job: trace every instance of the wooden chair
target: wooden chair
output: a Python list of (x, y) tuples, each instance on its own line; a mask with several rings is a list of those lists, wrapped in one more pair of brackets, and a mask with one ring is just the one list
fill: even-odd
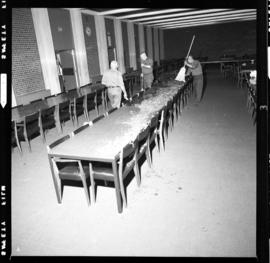
[(148, 147), (147, 147), (149, 158), (150, 156), (151, 167), (153, 163), (153, 162), (152, 159), (153, 161), (151, 150), (151, 145), (152, 145), (154, 141), (156, 146), (157, 145), (158, 146), (157, 136), (158, 132), (159, 122), (158, 117), (158, 113), (157, 115), (153, 115), (155, 116), (151, 119), (149, 133)]
[(165, 143), (164, 132), (165, 122), (165, 118), (167, 113), (167, 109), (165, 105), (161, 110), (158, 115), (158, 120), (159, 122), (157, 130), (157, 135), (159, 140), (158, 147), (159, 152), (160, 150), (160, 145), (161, 143), (159, 142), (162, 142), (163, 150), (165, 150)]
[(89, 123), (87, 123), (83, 125), (75, 130), (71, 133), (71, 136), (75, 136), (75, 135), (89, 127)]
[(21, 127), (23, 127), (23, 131), (24, 137), (19, 139), (23, 140), (21, 141), (26, 141), (28, 145), (30, 153), (32, 151), (31, 148), (30, 140), (36, 137), (41, 134), (40, 127), (40, 114), (41, 113), (37, 112), (35, 113), (34, 113), (24, 117), (24, 119), (23, 123), (17, 123), (16, 126)]
[(136, 175), (138, 187), (141, 183), (141, 178), (137, 164), (138, 166), (140, 159), (145, 155), (148, 163), (148, 166), (151, 167), (151, 161), (149, 144), (150, 132), (150, 125), (147, 126), (147, 127), (142, 130), (139, 134), (137, 138), (138, 142), (138, 149), (136, 157), (136, 169), (138, 169), (138, 172), (139, 176), (137, 176)]
[[(124, 185), (124, 181), (128, 174), (133, 170), (137, 178), (139, 176), (136, 168), (135, 170), (136, 164), (137, 144), (137, 140), (134, 141), (127, 144), (116, 157), (118, 165), (118, 171), (120, 187), (121, 196), (122, 196), (125, 207), (127, 207), (127, 201), (125, 189)], [(112, 167), (106, 164), (99, 162), (100, 163), (94, 162), (89, 162), (89, 166), (91, 185), (91, 190), (94, 195), (93, 199), (95, 203), (96, 193), (95, 180), (100, 180), (107, 181), (115, 183), (115, 178)]]
[[(88, 206), (90, 203), (90, 197), (89, 188), (87, 182), (89, 179), (89, 167), (88, 163), (85, 163), (79, 160), (66, 159), (50, 156), (51, 149), (55, 147), (61, 143), (69, 139), (71, 136), (67, 135), (47, 146), (47, 150), (52, 174), (56, 192), (58, 203), (62, 202), (63, 191), (65, 182), (81, 182), (83, 186), (87, 201)], [(57, 186), (59, 182), (60, 186)]]
[(85, 102), (85, 97), (87, 96), (83, 95), (85, 96), (77, 97), (76, 99), (76, 96), (73, 100), (72, 109), (73, 107), (73, 116), (76, 121), (77, 125), (79, 124), (78, 117), (83, 114), (84, 114), (86, 120), (88, 120), (87, 113), (86, 115)]
[(63, 130), (63, 125), (67, 120), (71, 120), (74, 127), (74, 122), (73, 117), (71, 111), (71, 106), (70, 101), (66, 101), (61, 103), (60, 102), (58, 109), (57, 116), (58, 116), (62, 132)]
[(12, 135), (11, 140), (12, 146), (17, 146), (19, 150), (20, 154), (22, 154), (22, 149), (20, 144), (20, 140), (24, 140), (23, 129), (23, 127), (17, 127), (16, 122), (14, 121), (11, 122), (12, 126), (11, 131), (12, 131)]
[(99, 116), (99, 105), (102, 105), (104, 111), (106, 111), (105, 98), (105, 87), (103, 86), (99, 88), (96, 91), (96, 102), (98, 114)]
[(46, 141), (46, 137), (45, 134), (47, 130), (56, 126), (55, 118), (54, 116), (55, 110), (55, 106), (53, 106), (47, 109), (40, 110), (40, 129), (43, 140), (44, 143)]
[(88, 121), (90, 121), (89, 112), (90, 111), (93, 109), (97, 110), (96, 111), (96, 115), (98, 116), (98, 110), (96, 100), (96, 92), (92, 93), (89, 93), (84, 96), (84, 108), (85, 114), (87, 118)]

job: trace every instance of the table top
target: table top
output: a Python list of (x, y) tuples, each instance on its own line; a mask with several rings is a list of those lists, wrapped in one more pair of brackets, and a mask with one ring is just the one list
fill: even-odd
[(219, 59), (221, 60), (207, 61), (203, 61), (199, 63), (203, 64), (207, 64), (222, 63), (230, 63), (234, 62), (238, 63), (239, 62), (243, 62), (255, 60), (256, 59)]
[(170, 86), (165, 88), (159, 87), (152, 88), (144, 93), (142, 98), (133, 101), (132, 105), (122, 107), (96, 123), (55, 147), (51, 150), (50, 155), (57, 156), (64, 158), (68, 158), (84, 160), (109, 162), (113, 162), (123, 147), (129, 142), (135, 139), (141, 130), (148, 125), (155, 114), (157, 114), (178, 91), (181, 86)]

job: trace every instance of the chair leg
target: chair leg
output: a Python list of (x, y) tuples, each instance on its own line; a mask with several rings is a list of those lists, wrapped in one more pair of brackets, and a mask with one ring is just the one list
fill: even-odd
[(147, 148), (145, 152), (147, 161), (148, 163), (149, 168), (151, 168), (151, 163), (150, 150), (148, 145), (147, 144)]
[(89, 170), (90, 176), (91, 186), (91, 190), (94, 204), (96, 201), (96, 191), (94, 178), (93, 174), (92, 165), (93, 164), (89, 163)]
[(89, 189), (87, 185), (85, 177), (80, 178), (82, 179), (82, 182), (86, 197), (88, 206), (90, 205), (90, 196)]
[(127, 203), (125, 191), (124, 186), (123, 178), (121, 173), (119, 173), (119, 178), (120, 190), (123, 200), (124, 206), (127, 207)]
[(30, 141), (26, 135), (25, 139), (27, 143), (29, 148), (29, 152), (32, 152)]
[(137, 185), (140, 186), (141, 182), (141, 177), (138, 164), (136, 160), (136, 162), (135, 165), (133, 169), (134, 169), (134, 172), (136, 177)]

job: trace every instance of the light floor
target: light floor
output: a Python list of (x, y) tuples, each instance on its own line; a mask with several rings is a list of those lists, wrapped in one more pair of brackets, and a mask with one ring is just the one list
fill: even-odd
[[(142, 167), (142, 186), (138, 188), (134, 177), (127, 189), (128, 206), (121, 215), (117, 211), (115, 191), (113, 188), (98, 187), (97, 203), (88, 207), (83, 188), (65, 187), (62, 205), (57, 202), (45, 147), (39, 137), (32, 141), (32, 153), (29, 153), (27, 147), (23, 144), (24, 155), (21, 157), (15, 148), (12, 154), (12, 255), (85, 256), (111, 255), (126, 256), (155, 256), (212, 257), (255, 257), (256, 241), (256, 129), (246, 108), (246, 92), (240, 89), (230, 80), (224, 80), (218, 71), (209, 71), (205, 95), (200, 105), (196, 107), (191, 100), (176, 123), (166, 143), (166, 150), (159, 153), (156, 147), (153, 152), (154, 167), (149, 169), (146, 161)], [(47, 134), (48, 144), (59, 137), (55, 128)], [(73, 130), (70, 122), (65, 127), (65, 134)]]

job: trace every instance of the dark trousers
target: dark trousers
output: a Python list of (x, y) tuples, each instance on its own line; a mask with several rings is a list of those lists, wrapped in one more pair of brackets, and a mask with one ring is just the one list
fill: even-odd
[(193, 76), (193, 88), (195, 95), (196, 101), (199, 102), (201, 101), (203, 89), (203, 75), (199, 75), (197, 76)]

